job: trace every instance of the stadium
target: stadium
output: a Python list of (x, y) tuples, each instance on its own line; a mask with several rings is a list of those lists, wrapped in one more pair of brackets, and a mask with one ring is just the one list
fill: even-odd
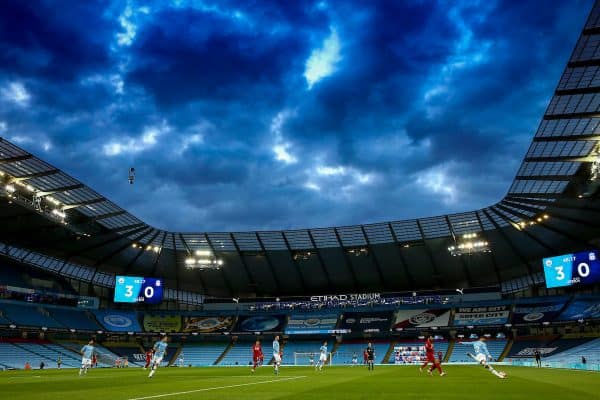
[[(431, 208), (430, 216), (364, 224), (298, 229), (190, 232), (166, 230), (147, 223), (81, 179), (93, 168), (81, 161), (81, 168), (57, 168), (35, 144), (9, 135), (0, 138), (0, 392), (9, 399), (105, 398), (137, 400), (159, 398), (314, 399), (411, 398), (597, 398), (600, 391), (600, 102), (600, 26), (600, 1), (595, 1), (571, 37), (571, 51), (560, 76), (549, 77), (555, 85), (535, 132), (529, 132), (530, 144), (503, 198), (495, 204), (471, 211), (442, 214)], [(121, 192), (141, 184), (140, 168), (131, 167)]]

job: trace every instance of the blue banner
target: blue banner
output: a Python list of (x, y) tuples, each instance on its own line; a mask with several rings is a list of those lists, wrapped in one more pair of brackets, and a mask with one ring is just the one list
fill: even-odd
[(338, 319), (338, 313), (327, 313), (325, 314), (313, 313), (311, 314), (293, 314), (289, 317), (285, 331), (286, 334), (326, 334), (334, 332)]
[(600, 297), (595, 299), (586, 299), (574, 300), (567, 308), (557, 319), (565, 321), (565, 320), (596, 319), (600, 318)]
[(238, 322), (233, 332), (282, 332), (285, 324), (285, 316), (277, 315), (262, 315), (258, 316), (243, 316), (239, 317)]
[(94, 312), (97, 319), (107, 331), (122, 332), (141, 332), (142, 330), (135, 312), (131, 311), (120, 311), (98, 310)]
[(526, 324), (546, 322), (554, 320), (565, 305), (561, 302), (542, 302), (540, 303), (534, 303), (517, 305), (515, 308), (512, 320), (513, 324)]

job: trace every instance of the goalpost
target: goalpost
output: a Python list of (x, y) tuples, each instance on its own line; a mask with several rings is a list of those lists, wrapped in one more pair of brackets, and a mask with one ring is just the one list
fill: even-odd
[[(294, 352), (294, 366), (315, 366), (319, 361), (319, 357), (320, 353), (318, 352)], [(330, 352), (327, 353), (328, 357), (327, 362), (324, 364), (329, 366), (333, 365), (334, 353)]]

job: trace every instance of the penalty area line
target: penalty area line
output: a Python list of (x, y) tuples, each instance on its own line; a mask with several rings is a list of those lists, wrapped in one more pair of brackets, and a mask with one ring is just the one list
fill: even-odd
[(274, 379), (258, 382), (254, 382), (221, 386), (215, 387), (211, 387), (199, 389), (177, 392), (167, 393), (155, 395), (146, 396), (142, 397), (130, 398), (127, 400), (141, 400), (159, 398), (193, 393), (204, 392), (223, 389), (240, 387), (272, 383), (280, 382), (299, 379), (307, 377), (305, 376), (297, 376), (291, 377), (278, 379)]

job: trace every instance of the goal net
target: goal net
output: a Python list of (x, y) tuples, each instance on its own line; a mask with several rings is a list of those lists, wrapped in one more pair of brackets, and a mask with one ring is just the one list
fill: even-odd
[[(301, 366), (315, 366), (319, 361), (320, 353), (316, 352), (294, 352), (294, 365)], [(334, 358), (334, 353), (330, 352), (327, 353), (328, 357), (325, 365), (332, 366)]]

